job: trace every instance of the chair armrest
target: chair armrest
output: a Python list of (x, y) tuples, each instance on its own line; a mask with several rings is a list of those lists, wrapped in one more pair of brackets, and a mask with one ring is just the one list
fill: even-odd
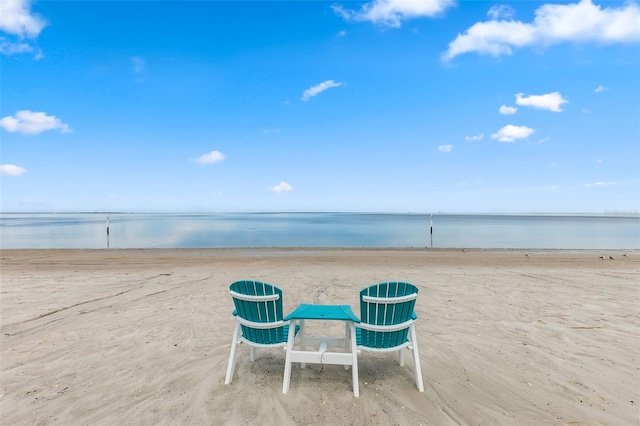
[(236, 321), (238, 321), (241, 325), (256, 329), (271, 329), (281, 327), (289, 324), (289, 321), (278, 321), (262, 323), (260, 322), (255, 322), (247, 320), (239, 316), (236, 316)]
[(383, 333), (393, 332), (405, 329), (415, 322), (414, 320), (409, 320), (399, 324), (385, 325), (377, 325), (360, 322), (356, 328), (360, 328), (360, 329), (369, 331), (378, 332), (385, 332)]

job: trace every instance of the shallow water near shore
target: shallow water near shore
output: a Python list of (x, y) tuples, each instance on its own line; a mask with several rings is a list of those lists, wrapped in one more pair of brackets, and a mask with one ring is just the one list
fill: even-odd
[(43, 248), (209, 248), (260, 247), (400, 247), (474, 248), (557, 249), (640, 249), (640, 216), (575, 214), (411, 214), (342, 213), (0, 213), (0, 249)]

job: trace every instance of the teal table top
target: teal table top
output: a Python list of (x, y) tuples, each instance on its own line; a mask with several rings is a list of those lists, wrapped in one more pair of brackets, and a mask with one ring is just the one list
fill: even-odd
[(353, 312), (350, 305), (323, 305), (301, 304), (292, 312), (283, 319), (286, 320), (331, 320), (352, 321), (356, 323), (361, 322)]

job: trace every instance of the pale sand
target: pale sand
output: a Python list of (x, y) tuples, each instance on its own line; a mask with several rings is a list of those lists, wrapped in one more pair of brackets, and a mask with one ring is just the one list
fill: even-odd
[[(269, 425), (433, 424), (514, 425), (627, 425), (640, 424), (640, 253), (602, 252), (511, 251), (365, 250), (171, 250), (1, 251), (1, 424), (120, 425), (190, 424)], [(360, 398), (353, 397), (350, 372), (339, 366), (294, 366), (289, 394), (281, 394), (285, 353), (281, 350), (262, 351), (262, 357), (251, 364), (246, 345), (241, 345), (232, 385), (223, 384), (233, 329), (228, 284), (242, 278), (267, 281), (283, 288), (285, 311), (291, 311), (300, 303), (351, 304), (358, 315), (358, 290), (372, 283), (401, 279), (419, 286), (417, 326), (425, 392), (420, 394), (415, 387), (410, 356), (401, 368), (392, 356), (364, 352), (359, 356)], [(343, 325), (329, 326), (312, 331), (339, 334)]]

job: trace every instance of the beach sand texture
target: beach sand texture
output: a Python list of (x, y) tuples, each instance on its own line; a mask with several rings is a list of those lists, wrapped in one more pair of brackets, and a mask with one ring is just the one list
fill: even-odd
[[(168, 424), (219, 425), (309, 425), (313, 424), (444, 425), (640, 425), (640, 252), (605, 251), (494, 251), (472, 250), (268, 249), (169, 250), (1, 250), (0, 423), (4, 425), (145, 425)], [(392, 280), (410, 281), (421, 289), (416, 305), (418, 337), (425, 392), (416, 391), (410, 356), (401, 368), (394, 355), (364, 352), (359, 355), (360, 398), (353, 397), (350, 372), (339, 366), (308, 365), (306, 369), (293, 368), (289, 393), (281, 394), (285, 354), (283, 350), (262, 350), (258, 360), (250, 362), (247, 345), (240, 346), (232, 385), (223, 384), (234, 324), (228, 286), (238, 279), (255, 279), (275, 284), (283, 290), (285, 312), (301, 303), (350, 304), (359, 315), (358, 291), (369, 284)], [(343, 324), (309, 322), (310, 334), (341, 334)]]

